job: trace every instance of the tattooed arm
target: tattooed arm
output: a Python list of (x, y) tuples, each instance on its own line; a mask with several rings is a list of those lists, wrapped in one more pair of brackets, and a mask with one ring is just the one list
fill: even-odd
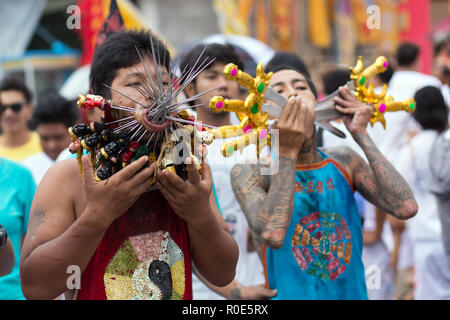
[(259, 166), (237, 165), (233, 167), (231, 174), (231, 183), (237, 199), (247, 219), (251, 233), (259, 254), (261, 255), (260, 245), (264, 244), (272, 248), (276, 249), (281, 247), (291, 220), (294, 205), (296, 161), (300, 151), (307, 140), (314, 137), (313, 117), (314, 117), (313, 105), (299, 96), (291, 96), (274, 128), (279, 130), (279, 169), (277, 173), (271, 176), (270, 184), (268, 177), (260, 175)]
[(295, 184), (295, 159), (280, 157), (279, 172), (273, 176), (270, 185), (268, 177), (260, 175), (258, 166), (252, 165), (238, 165), (234, 166), (231, 172), (231, 183), (237, 199), (247, 219), (253, 240), (259, 254), (261, 244), (265, 244), (270, 247), (275, 248), (279, 248), (283, 244), (284, 238), (292, 216), (294, 202)]
[(341, 162), (344, 163), (350, 163), (350, 170), (352, 173), (354, 186), (365, 198), (379, 208), (400, 219), (407, 219), (413, 217), (417, 212), (417, 204), (411, 191), (408, 185), (404, 179), (390, 163), (380, 152), (369, 136), (366, 130), (367, 125), (372, 112), (372, 107), (364, 104), (355, 98), (347, 88), (339, 88), (342, 98), (335, 98), (336, 102), (340, 105), (335, 108), (345, 114), (344, 121), (347, 128), (356, 142), (362, 149), (369, 162), (369, 166), (355, 151), (347, 151), (347, 155), (341, 155), (341, 157), (348, 157)]
[[(369, 164), (357, 153), (349, 147), (339, 147), (326, 149), (326, 152), (341, 164), (350, 177), (354, 187), (364, 198), (380, 209), (400, 219), (408, 219), (415, 215), (417, 211), (417, 206), (412, 193), (408, 185), (403, 178), (378, 150), (374, 144), (369, 148), (365, 145), (361, 147), (369, 160)], [(354, 139), (366, 139), (372, 141), (367, 133), (354, 135)]]
[(367, 163), (361, 159), (357, 164), (355, 170), (355, 187), (363, 196), (379, 208), (400, 219), (408, 219), (414, 216), (417, 212), (417, 205), (412, 192), (404, 179), (384, 156), (380, 152), (367, 133), (368, 132), (353, 134), (353, 137), (364, 152), (369, 162), (370, 168), (367, 167)]

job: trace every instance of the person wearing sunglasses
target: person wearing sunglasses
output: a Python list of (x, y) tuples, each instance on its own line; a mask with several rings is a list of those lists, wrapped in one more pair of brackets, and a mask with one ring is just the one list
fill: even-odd
[(21, 80), (14, 77), (5, 77), (0, 84), (0, 126), (1, 130), (0, 139), (0, 156), (12, 160), (20, 162), (32, 155), (42, 151), (38, 134), (29, 129), (29, 121), (33, 115), (32, 96), (30, 91)]

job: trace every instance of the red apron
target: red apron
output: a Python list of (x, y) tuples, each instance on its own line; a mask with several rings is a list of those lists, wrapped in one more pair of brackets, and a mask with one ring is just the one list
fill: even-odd
[(176, 215), (159, 191), (152, 191), (142, 195), (125, 214), (113, 222), (106, 232), (83, 274), (81, 281), (81, 287), (76, 294), (76, 300), (109, 300), (150, 299), (154, 300), (169, 299), (192, 300), (191, 259), (188, 231), (185, 221)]

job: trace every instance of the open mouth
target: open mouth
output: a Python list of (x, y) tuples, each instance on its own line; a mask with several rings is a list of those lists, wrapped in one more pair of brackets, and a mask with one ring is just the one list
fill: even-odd
[(171, 122), (171, 120), (167, 119), (164, 122), (164, 118), (152, 119), (148, 113), (150, 109), (146, 109), (143, 113), (142, 116), (143, 122), (144, 120), (144, 125), (151, 131), (156, 132), (160, 132), (165, 130)]

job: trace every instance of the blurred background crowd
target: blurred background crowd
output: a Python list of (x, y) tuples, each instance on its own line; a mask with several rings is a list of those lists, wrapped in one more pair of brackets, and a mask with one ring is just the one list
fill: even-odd
[[(77, 95), (89, 93), (90, 64), (96, 44), (102, 34), (121, 29), (151, 29), (168, 45), (175, 67), (187, 52), (200, 43), (231, 44), (239, 54), (248, 73), (253, 74), (259, 61), (266, 65), (273, 58), (285, 59), (294, 56), (307, 71), (317, 88), (320, 100), (350, 80), (349, 68), (355, 64), (360, 55), (368, 65), (379, 55), (387, 56), (390, 67), (386, 72), (372, 79), (375, 89), (387, 84), (389, 94), (398, 101), (413, 97), (417, 103), (415, 114), (386, 114), (387, 129), (383, 130), (380, 123), (369, 129), (369, 133), (381, 150), (410, 184), (419, 204), (419, 214), (408, 223), (390, 217), (362, 199), (359, 206), (364, 225), (364, 259), (370, 299), (450, 299), (450, 260), (445, 260), (445, 249), (450, 258), (449, 226), (445, 227), (442, 221), (449, 218), (450, 212), (441, 209), (436, 196), (444, 194), (444, 201), (448, 201), (448, 189), (440, 192), (439, 183), (445, 185), (445, 177), (432, 182), (427, 174), (430, 153), (436, 151), (440, 156), (435, 158), (443, 163), (433, 164), (442, 171), (449, 162), (448, 153), (431, 148), (438, 139), (450, 140), (448, 129), (450, 101), (450, 1), (444, 0), (169, 0), (68, 0), (2, 0), (0, 7), (0, 190), (25, 190), (18, 206), (22, 213), (7, 217), (12, 200), (0, 192), (0, 224), (6, 228), (14, 247), (16, 261), (12, 272), (0, 278), (0, 298), (4, 298), (2, 287), (18, 285), (20, 242), (26, 230), (29, 209), (35, 188), (46, 171), (56, 160), (68, 157), (67, 148), (71, 140), (66, 128), (77, 123), (98, 120), (95, 114), (78, 110), (76, 103)], [(351, 138), (341, 139), (322, 131), (318, 137), (319, 146), (349, 145), (360, 151)], [(6, 173), (5, 161), (20, 162), (33, 176)], [(114, 7), (120, 11), (120, 17), (109, 10)], [(345, 132), (343, 124), (335, 125)]]

